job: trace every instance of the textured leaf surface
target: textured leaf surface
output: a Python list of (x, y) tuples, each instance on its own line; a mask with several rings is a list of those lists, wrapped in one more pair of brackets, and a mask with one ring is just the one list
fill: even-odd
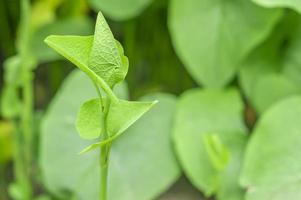
[[(176, 102), (173, 96), (161, 94), (142, 99), (144, 101), (148, 101), (157, 99), (161, 102), (147, 113), (124, 133), (120, 138), (113, 143), (110, 159), (109, 184), (109, 200), (145, 200), (154, 199), (176, 181), (180, 174), (180, 170), (174, 157), (170, 140), (170, 135)], [(48, 189), (54, 193), (61, 196), (67, 191), (74, 192), (74, 194), (79, 200), (94, 199), (98, 198), (99, 179), (98, 156), (98, 152), (92, 152), (79, 157), (78, 152), (91, 143), (83, 140), (79, 137), (75, 128), (75, 119), (79, 107), (85, 100), (96, 96), (95, 90), (91, 85), (90, 81), (81, 73), (77, 73), (71, 75), (66, 81), (61, 89), (53, 101), (43, 121), (42, 129), (40, 159), (44, 180)]]
[(274, 105), (263, 114), (256, 126), (247, 147), (241, 178), (242, 185), (247, 188), (246, 200), (266, 200), (301, 199), (301, 176), (300, 178), (301, 170), (301, 153), (299, 149), (301, 145), (300, 131), (301, 129), (301, 96), (296, 96), (294, 97), (288, 98)]
[(90, 0), (91, 6), (97, 11), (101, 10), (102, 11), (111, 18), (115, 20), (124, 20), (132, 18), (140, 14), (153, 0)]
[[(242, 189), (238, 187), (238, 172), (240, 169), (241, 155), (243, 151), (246, 140), (245, 129), (242, 116), (243, 110), (243, 104), (237, 91), (233, 89), (224, 90), (206, 90), (196, 89), (184, 93), (179, 100), (175, 123), (174, 134), (175, 147), (180, 161), (186, 174), (190, 180), (198, 189), (202, 190), (205, 194), (210, 195), (217, 193), (218, 199), (240, 200), (243, 193)], [(219, 137), (224, 148), (228, 149), (230, 153), (230, 161), (224, 170), (217, 170), (212, 162), (212, 160), (208, 154), (203, 138), (206, 134), (215, 134)]]
[(187, 0), (183, 1), (179, 0), (172, 0), (169, 12), (169, 27), (175, 48), (177, 53), (194, 79), (200, 84), (211, 87), (222, 87), (230, 81), (236, 72), (237, 66), (242, 59), (257, 45), (265, 39), (281, 15), (281, 11), (277, 10), (267, 9), (257, 6), (249, 0), (236, 0), (232, 1), (216, 0)]
[(301, 2), (298, 0), (251, 0), (261, 6), (269, 7), (270, 8), (279, 7), (283, 7), (290, 8), (299, 12), (300, 14), (301, 12)]
[(112, 86), (121, 81), (125, 78), (128, 69), (128, 65), (124, 64), (123, 60), (124, 58), (122, 46), (118, 43), (116, 41), (106, 21), (101, 12), (99, 12), (97, 19), (95, 30), (94, 39), (89, 59), (89, 66), (95, 73), (106, 81), (108, 85)]

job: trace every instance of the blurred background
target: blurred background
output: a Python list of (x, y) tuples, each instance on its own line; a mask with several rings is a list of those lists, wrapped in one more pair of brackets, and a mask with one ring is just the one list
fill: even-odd
[[(240, 100), (221, 108), (221, 112), (239, 110), (239, 117), (245, 133), (252, 132), (257, 120), (272, 104), (301, 92), (301, 22), (299, 14), (301, 6), (281, 4), (267, 5), (264, 1), (236, 0), (231, 3), (227, 2), (208, 0), (33, 0), (0, 0), (0, 94), (1, 98), (0, 117), (0, 200), (17, 199), (27, 199), (22, 197), (24, 187), (14, 183), (19, 170), (15, 167), (17, 154), (29, 148), (31, 183), (33, 199), (84, 199), (85, 194), (72, 185), (78, 179), (51, 181), (51, 177), (60, 177), (56, 170), (71, 177), (79, 176), (59, 169), (61, 164), (53, 164), (51, 169), (45, 169), (60, 153), (49, 152), (50, 147), (60, 149), (60, 144), (44, 138), (51, 137), (51, 131), (59, 135), (69, 131), (56, 126), (54, 114), (63, 120), (64, 113), (58, 113), (60, 103), (62, 111), (65, 105), (72, 104), (72, 99), (83, 98), (90, 96), (84, 87), (75, 81), (85, 79), (80, 75), (73, 75), (74, 65), (61, 57), (43, 42), (48, 35), (93, 35), (97, 11), (102, 11), (115, 37), (123, 46), (130, 63), (126, 84), (129, 99), (136, 100), (149, 95), (161, 93), (172, 95), (172, 102), (165, 105), (175, 104), (184, 92), (193, 89), (199, 90), (204, 89), (225, 91), (229, 88), (235, 88)], [(142, 200), (152, 199), (167, 200), (183, 200), (208, 199), (215, 194), (216, 190), (207, 188), (211, 179), (207, 183), (198, 182), (199, 177), (178, 163), (186, 161), (174, 151), (174, 142), (169, 135), (175, 128), (171, 125), (176, 114), (172, 111), (170, 115), (157, 119), (163, 121), (168, 118), (170, 126), (157, 132), (166, 134), (167, 156), (160, 159), (170, 160), (174, 173), (167, 177), (158, 188), (154, 182), (145, 183), (152, 191), (143, 188), (137, 189), (140, 194), (134, 192), (132, 198), (122, 190), (125, 186), (119, 186), (115, 191), (120, 193), (110, 199), (117, 199), (124, 195), (123, 199)], [(87, 143), (81, 143), (75, 134), (75, 140), (65, 140), (71, 149), (69, 154), (75, 156)], [(67, 95), (67, 88), (72, 86), (84, 89), (75, 92), (80, 96)], [(21, 131), (32, 133), (30, 139), (15, 137)], [(240, 197), (228, 197), (218, 194), (216, 198), (220, 200), (239, 200)], [(204, 117), (188, 113), (187, 117), (205, 119), (211, 107), (205, 110)], [(210, 126), (214, 127), (219, 114), (215, 112), (211, 117)], [(156, 114), (150, 119), (145, 119), (139, 130), (147, 129), (147, 120), (155, 120)], [(76, 166), (83, 161), (78, 158), (69, 161)], [(130, 173), (140, 169), (136, 169), (126, 173), (125, 177), (131, 178), (136, 176)], [(115, 146), (122, 152), (122, 141)], [(229, 99), (221, 96), (220, 101), (227, 103)], [(213, 99), (212, 109), (220, 103)], [(164, 105), (154, 112), (163, 113)], [(191, 109), (200, 113), (204, 111), (196, 107)], [(224, 118), (232, 117), (232, 113), (225, 113)], [(75, 173), (83, 173), (83, 169), (77, 169)], [(64, 97), (69, 98), (69, 102), (62, 102)], [(135, 127), (128, 132), (134, 132), (139, 128)], [(182, 123), (180, 116), (175, 123)], [(66, 158), (63, 153), (58, 160)], [(150, 154), (155, 157), (160, 151)], [(240, 194), (247, 188), (240, 188)], [(146, 159), (149, 165), (154, 162)], [(17, 146), (24, 143), (26, 147)]]

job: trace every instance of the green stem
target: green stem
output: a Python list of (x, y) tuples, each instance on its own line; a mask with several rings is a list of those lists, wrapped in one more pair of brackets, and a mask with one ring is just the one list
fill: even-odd
[[(111, 143), (108, 143), (100, 148), (100, 163), (99, 161), (100, 169), (100, 191), (99, 196), (100, 200), (107, 200), (107, 181), (108, 173), (109, 157), (111, 145)], [(103, 140), (107, 140), (109, 136), (107, 130), (106, 121), (108, 113), (110, 108), (110, 104), (113, 96), (113, 100), (117, 100), (118, 99), (114, 96), (116, 95), (111, 96), (109, 95), (110, 98), (105, 98), (107, 99), (103, 100), (101, 93), (98, 87), (99, 82), (98, 81), (103, 79), (98, 79), (100, 80), (95, 80), (94, 84), (96, 88), (101, 104), (101, 108), (100, 108), (103, 112), (103, 117), (99, 120), (102, 120), (103, 128), (103, 136), (102, 134)]]
[(110, 146), (112, 145), (108, 144), (101, 147), (100, 158), (100, 196), (99, 194), (100, 200), (107, 200), (107, 186), (108, 170), (109, 160)]

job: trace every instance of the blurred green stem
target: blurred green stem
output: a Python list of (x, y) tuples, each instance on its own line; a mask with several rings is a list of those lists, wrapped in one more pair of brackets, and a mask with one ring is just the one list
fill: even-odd
[(32, 127), (33, 111), (33, 74), (32, 69), (34, 69), (35, 63), (30, 60), (30, 52), (29, 41), (31, 33), (30, 26), (30, 0), (21, 0), (21, 16), (19, 30), (19, 35), (17, 43), (17, 47), (18, 53), (22, 60), (22, 77), (21, 88), (22, 108), (21, 112), (19, 116), (20, 120), (20, 123), (18, 127), (18, 131), (15, 138), (15, 146), (16, 150), (14, 163), (15, 165), (15, 172), (18, 189), (22, 191), (22, 199), (27, 200), (32, 200), (32, 186), (31, 177), (32, 155), (32, 147), (33, 131)]

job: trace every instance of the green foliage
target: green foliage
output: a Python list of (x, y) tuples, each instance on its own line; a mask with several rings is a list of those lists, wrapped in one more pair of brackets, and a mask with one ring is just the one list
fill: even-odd
[[(242, 112), (243, 106), (238, 91), (234, 89), (220, 90), (205, 90), (197, 89), (186, 92), (182, 95), (179, 101), (176, 115), (174, 133), (174, 140), (177, 154), (184, 171), (193, 184), (208, 196), (217, 194), (219, 200), (232, 199), (241, 199), (243, 194), (243, 190), (239, 188), (237, 183), (244, 146), (246, 141), (245, 128), (242, 119)], [(207, 133), (214, 133), (214, 135), (210, 134)]]
[[(0, 199), (33, 200), (43, 199), (52, 200), (107, 200), (154, 200), (179, 199), (192, 200), (196, 199), (233, 200), (273, 200), (300, 199), (301, 156), (299, 152), (301, 123), (301, 4), (296, 0), (87, 0), (9, 0), (0, 0), (0, 59), (1, 65), (0, 74)], [(94, 31), (92, 19), (97, 15), (91, 10), (99, 11)], [(74, 64), (78, 69), (64, 79)], [(50, 104), (45, 115), (43, 111), (48, 103)], [(41, 131), (39, 122), (36, 118), (42, 118)], [(113, 20), (106, 23), (105, 16)], [(176, 97), (165, 92), (180, 95)]]
[(297, 0), (251, 0), (257, 4), (266, 7), (272, 7), (270, 8), (277, 7), (281, 7), (290, 8), (295, 10), (301, 13), (301, 2)]
[(110, 29), (103, 16), (100, 11), (98, 16), (95, 28), (95, 33), (92, 46), (90, 51), (88, 64), (89, 68), (95, 72), (99, 77), (103, 78), (110, 87), (113, 87), (117, 83), (125, 79), (128, 69), (128, 60), (125, 55), (124, 57), (122, 45), (115, 41), (115, 40)]
[[(121, 199), (128, 200), (154, 199), (171, 185), (180, 176), (180, 170), (173, 153), (170, 141), (170, 135), (172, 127), (172, 121), (176, 106), (176, 100), (174, 96), (163, 94), (159, 94), (146, 97), (140, 100), (147, 101), (157, 99), (161, 102), (156, 106), (126, 131), (126, 133), (113, 143), (110, 164), (108, 186), (108, 199), (117, 200)], [(81, 156), (77, 154), (81, 149), (89, 144), (93, 143), (93, 141), (82, 140), (76, 133), (75, 124), (78, 107), (87, 99), (94, 98), (97, 94), (93, 88), (89, 87), (91, 83), (81, 72), (73, 72), (66, 80), (54, 99), (45, 116), (42, 127), (41, 150), (41, 159), (40, 161), (43, 173), (43, 177), (47, 187), (52, 192), (60, 196), (64, 196), (64, 192), (69, 191), (78, 199), (97, 199), (98, 194), (99, 176), (99, 170), (96, 164), (99, 155), (97, 151)], [(79, 93), (73, 90), (82, 91)]]
[[(125, 79), (128, 68), (128, 59), (124, 54), (123, 49), (120, 43), (114, 39), (109, 27), (104, 18), (101, 12), (99, 12), (95, 28), (95, 36), (50, 36), (46, 38), (45, 42), (59, 53), (68, 59), (89, 76), (96, 86), (102, 88), (109, 98), (102, 98), (100, 94), (99, 101), (100, 105), (99, 106), (96, 100), (87, 102), (82, 106), (79, 116), (77, 126), (81, 136), (84, 138), (93, 139), (99, 136), (104, 131), (108, 134), (109, 138), (105, 138), (98, 144), (94, 144), (93, 149), (98, 146), (106, 145), (114, 139), (124, 131), (138, 119), (148, 110), (152, 107), (155, 102), (145, 103), (147, 102), (131, 102), (117, 99), (111, 89), (118, 83)], [(92, 111), (97, 108), (100, 111)], [(86, 122), (90, 123), (85, 127)], [(98, 123), (99, 128), (95, 129)]]
[(115, 20), (126, 20), (134, 17), (140, 14), (153, 0), (89, 0), (92, 7), (97, 11), (101, 10), (111, 18)]
[(248, 0), (223, 1), (215, 0), (205, 0), (201, 1), (197, 0), (187, 0), (183, 1), (177, 0), (172, 0), (169, 10), (169, 27), (175, 48), (179, 56), (194, 79), (200, 84), (210, 87), (221, 87), (230, 82), (235, 74), (239, 64), (251, 50), (259, 44), (266, 38), (281, 15), (281, 10), (277, 10), (265, 9), (254, 4)]
[(301, 73), (300, 66), (301, 61), (298, 55), (301, 48), (301, 42), (300, 38), (301, 30), (301, 19), (299, 15), (288, 11), (285, 16), (275, 28), (271, 37), (253, 51), (241, 65), (240, 76), (240, 83), (246, 96), (251, 104), (253, 105), (258, 113), (263, 113), (265, 109), (274, 103), (293, 94), (297, 94), (301, 92), (301, 86), (300, 88), (301, 81), (300, 77)]
[(241, 183), (247, 190), (246, 200), (266, 200), (299, 199), (301, 194), (300, 191), (300, 178), (298, 175), (301, 169), (300, 160), (301, 155), (298, 149), (301, 144), (300, 134), (301, 124), (301, 96), (296, 96), (294, 97), (288, 98), (272, 106), (262, 115), (253, 132), (249, 143), (246, 152), (241, 179)]

